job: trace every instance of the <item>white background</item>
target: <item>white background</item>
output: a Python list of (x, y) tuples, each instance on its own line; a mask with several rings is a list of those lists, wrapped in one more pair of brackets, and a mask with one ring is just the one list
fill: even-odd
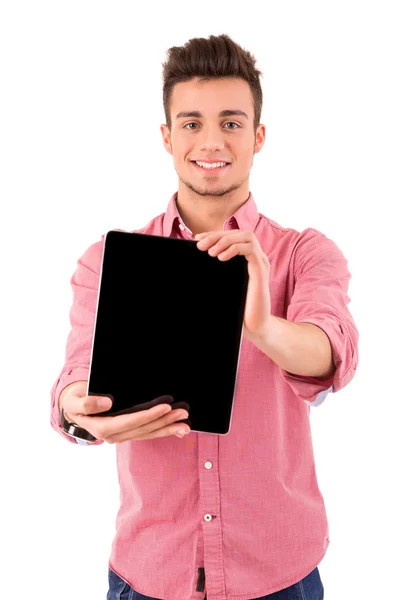
[(2, 434), (1, 438), (1, 597), (52, 600), (106, 600), (107, 568), (119, 498), (114, 445), (86, 448), (66, 442), (50, 428), (50, 390), (63, 364), (72, 295), (69, 281), (81, 254), (109, 228), (138, 229), (164, 210), (178, 184), (171, 156), (163, 149), (159, 127), (163, 122), (161, 66), (167, 49), (193, 38), (226, 33), (255, 55), (263, 73), (264, 102), (262, 120), (268, 133), (263, 150), (255, 158), (249, 185), (260, 211), (287, 228), (318, 228), (339, 245), (349, 262), (351, 310), (360, 333), (360, 364), (353, 382), (311, 412), (317, 476), (327, 506), (331, 543), (319, 569), (325, 586), (325, 600), (385, 599), (399, 597), (399, 409), (399, 258), (397, 213), (399, 194), (399, 21), (395, 2), (317, 1), (221, 3), (148, 3), (91, 1), (3, 2), (0, 9), (1, 363)]

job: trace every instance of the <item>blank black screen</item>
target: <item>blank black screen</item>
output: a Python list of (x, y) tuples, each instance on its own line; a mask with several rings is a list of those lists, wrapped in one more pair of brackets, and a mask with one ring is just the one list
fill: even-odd
[(224, 262), (198, 249), (196, 241), (112, 230), (105, 237), (88, 387), (88, 394), (113, 396), (113, 406), (104, 416), (134, 412), (161, 395), (170, 395), (174, 398), (173, 408), (180, 403), (188, 409), (190, 426), (193, 431), (224, 434), (229, 432), (234, 396), (248, 282), (247, 260), (242, 256), (236, 256)]

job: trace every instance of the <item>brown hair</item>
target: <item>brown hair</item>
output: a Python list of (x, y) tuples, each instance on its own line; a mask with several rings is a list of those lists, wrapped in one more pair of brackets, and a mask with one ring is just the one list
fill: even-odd
[(252, 54), (237, 44), (226, 33), (218, 36), (211, 35), (207, 38), (192, 38), (183, 46), (173, 46), (167, 50), (167, 59), (163, 64), (163, 103), (167, 126), (171, 131), (170, 101), (174, 85), (180, 82), (187, 81), (198, 76), (201, 81), (218, 78), (241, 78), (250, 84), (254, 105), (254, 132), (260, 123), (263, 98), (260, 80), (262, 72), (255, 67), (256, 60)]

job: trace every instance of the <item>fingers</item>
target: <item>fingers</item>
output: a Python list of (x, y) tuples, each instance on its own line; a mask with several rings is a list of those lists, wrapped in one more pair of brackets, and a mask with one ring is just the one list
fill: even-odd
[[(114, 443), (134, 439), (146, 439), (168, 435), (173, 435), (177, 429), (191, 430), (187, 425), (177, 423), (175, 422), (189, 417), (187, 411), (183, 410), (171, 410), (171, 405), (160, 405), (148, 410), (126, 415), (107, 417), (87, 417), (83, 415), (79, 415), (76, 420), (77, 424), (90, 431), (96, 438), (101, 439), (109, 443)], [(165, 431), (159, 432), (162, 428)], [(170, 429), (165, 430), (166, 427)]]
[(176, 437), (179, 431), (184, 431), (183, 436), (178, 434), (178, 437), (184, 437), (185, 435), (190, 433), (190, 427), (188, 425), (178, 422), (188, 416), (186, 411), (175, 410), (170, 412), (172, 413), (176, 412), (178, 414), (169, 414), (155, 421), (154, 421), (132, 431), (117, 434), (110, 439), (108, 443), (121, 443), (125, 441), (132, 440), (139, 441), (175, 435)]
[(173, 410), (170, 404), (174, 401), (172, 396), (161, 396), (138, 407), (132, 407), (121, 412), (129, 414), (118, 414), (111, 416), (95, 416), (98, 414), (109, 410), (112, 406), (112, 398), (105, 396), (86, 395), (87, 387), (87, 382), (78, 382), (63, 396), (62, 403), (66, 419), (89, 431), (92, 435), (109, 443), (121, 442), (131, 439), (148, 439), (176, 434), (177, 430), (182, 429), (187, 433), (191, 432), (187, 423), (175, 423), (188, 418), (189, 406), (184, 402), (175, 403)]
[[(171, 405), (159, 405), (150, 409), (132, 413), (107, 417), (96, 417), (81, 415), (77, 415), (77, 423), (91, 432), (95, 431), (104, 439), (114, 436), (120, 433), (130, 432), (150, 423), (171, 412)], [(94, 433), (94, 435), (99, 436)]]
[[(174, 398), (170, 395), (164, 395), (156, 398), (150, 401), (144, 403), (138, 404), (124, 408), (118, 411), (113, 411), (112, 416), (118, 416), (124, 414), (130, 414), (150, 409), (156, 406), (170, 404), (174, 403)], [(179, 403), (179, 409), (181, 404), (186, 404), (181, 402), (174, 404), (174, 408), (178, 408)]]
[[(136, 428), (134, 432), (135, 439), (149, 439), (149, 437), (159, 437), (167, 435), (175, 435), (179, 429), (189, 433), (191, 428), (186, 424), (181, 421), (188, 418), (188, 412), (184, 409), (174, 409), (165, 415), (157, 419), (144, 424), (140, 427)], [(133, 433), (128, 431), (128, 435)], [(122, 432), (122, 437), (126, 437)]]

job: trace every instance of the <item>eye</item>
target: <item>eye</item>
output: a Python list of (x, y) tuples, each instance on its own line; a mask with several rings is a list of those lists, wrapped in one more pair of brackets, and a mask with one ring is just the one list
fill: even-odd
[[(228, 122), (224, 124), (226, 125), (227, 124), (235, 125), (235, 128), (232, 129), (234, 129), (238, 128), (241, 126), (234, 122)], [(188, 125), (196, 125), (198, 124), (194, 122), (190, 122), (185, 125), (184, 128), (188, 128)], [(193, 128), (189, 128), (189, 130), (193, 130)], [(231, 129), (230, 127), (229, 129)]]

